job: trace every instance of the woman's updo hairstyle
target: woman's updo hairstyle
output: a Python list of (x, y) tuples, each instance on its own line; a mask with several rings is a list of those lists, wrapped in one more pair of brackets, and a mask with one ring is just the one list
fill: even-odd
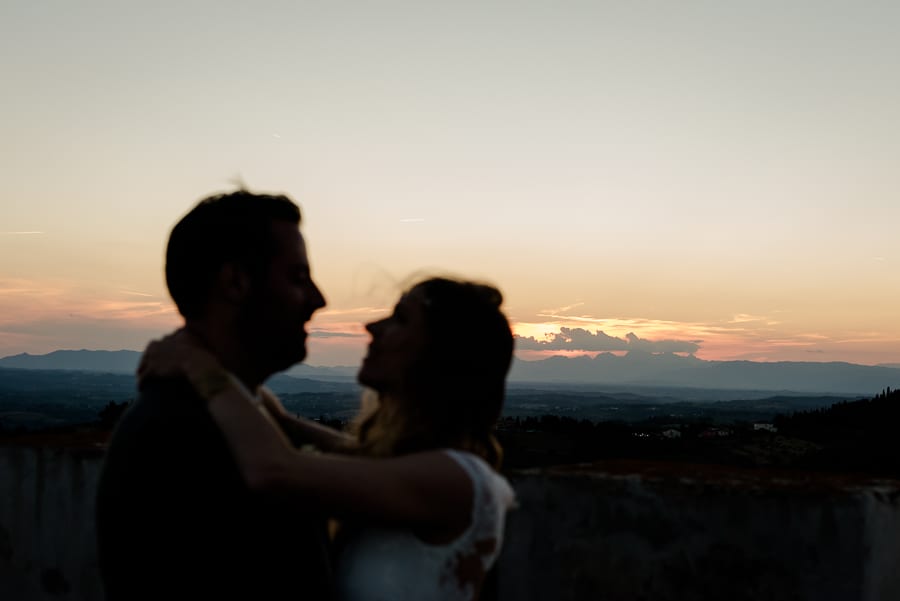
[(513, 354), (513, 337), (507, 318), (500, 309), (503, 298), (499, 290), (489, 285), (438, 277), (424, 280), (413, 286), (407, 294), (421, 299), (424, 311), (426, 334), (425, 349), (407, 376), (412, 394), (401, 405), (388, 408), (384, 403), (360, 425), (359, 434), (364, 451), (374, 455), (395, 455), (436, 448), (457, 447), (476, 453), (497, 467), (503, 454), (492, 432), (501, 414), (505, 393), (505, 382)]

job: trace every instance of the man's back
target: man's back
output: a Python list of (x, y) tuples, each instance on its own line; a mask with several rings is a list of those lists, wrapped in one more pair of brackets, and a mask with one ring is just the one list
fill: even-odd
[(184, 381), (168, 380), (146, 383), (137, 403), (124, 415), (109, 445), (97, 497), (98, 538), (101, 567), (108, 601), (171, 598), (215, 598), (235, 595), (239, 598), (308, 600), (329, 599), (330, 576), (323, 520), (307, 516), (297, 504), (251, 494), (243, 483), (224, 440), (202, 403)]

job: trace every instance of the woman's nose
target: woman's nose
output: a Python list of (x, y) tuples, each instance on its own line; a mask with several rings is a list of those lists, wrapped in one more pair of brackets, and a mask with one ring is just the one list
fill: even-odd
[(390, 321), (391, 317), (387, 317), (368, 323), (365, 327), (368, 332), (374, 336), (379, 334)]

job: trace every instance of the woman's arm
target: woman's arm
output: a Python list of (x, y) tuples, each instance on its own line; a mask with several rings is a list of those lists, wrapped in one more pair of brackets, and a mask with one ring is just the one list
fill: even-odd
[(358, 443), (355, 437), (311, 420), (292, 415), (286, 411), (276, 396), (266, 388), (262, 388), (260, 394), (264, 405), (269, 412), (276, 420), (296, 448), (306, 444), (311, 444), (326, 452), (347, 453), (356, 450)]
[(473, 484), (463, 469), (444, 453), (438, 451), (418, 453), (394, 458), (380, 459), (324, 454), (314, 455), (297, 451), (240, 386), (229, 377), (208, 373), (200, 375), (189, 372), (189, 378), (198, 390), (208, 398), (209, 411), (225, 436), (245, 481), (251, 489), (292, 496), (312, 504), (337, 517), (349, 517), (390, 525), (461, 531), (469, 523), (473, 500)]

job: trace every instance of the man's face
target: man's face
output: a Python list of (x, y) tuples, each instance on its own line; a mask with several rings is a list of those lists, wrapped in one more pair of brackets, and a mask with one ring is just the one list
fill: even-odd
[(253, 285), (241, 315), (241, 335), (245, 349), (254, 355), (254, 362), (266, 371), (273, 373), (286, 369), (305, 358), (307, 333), (305, 327), (314, 312), (325, 306), (325, 301), (320, 291), (312, 279), (304, 240), (296, 225), (286, 222), (276, 222), (271, 225), (275, 253), (267, 268)]

